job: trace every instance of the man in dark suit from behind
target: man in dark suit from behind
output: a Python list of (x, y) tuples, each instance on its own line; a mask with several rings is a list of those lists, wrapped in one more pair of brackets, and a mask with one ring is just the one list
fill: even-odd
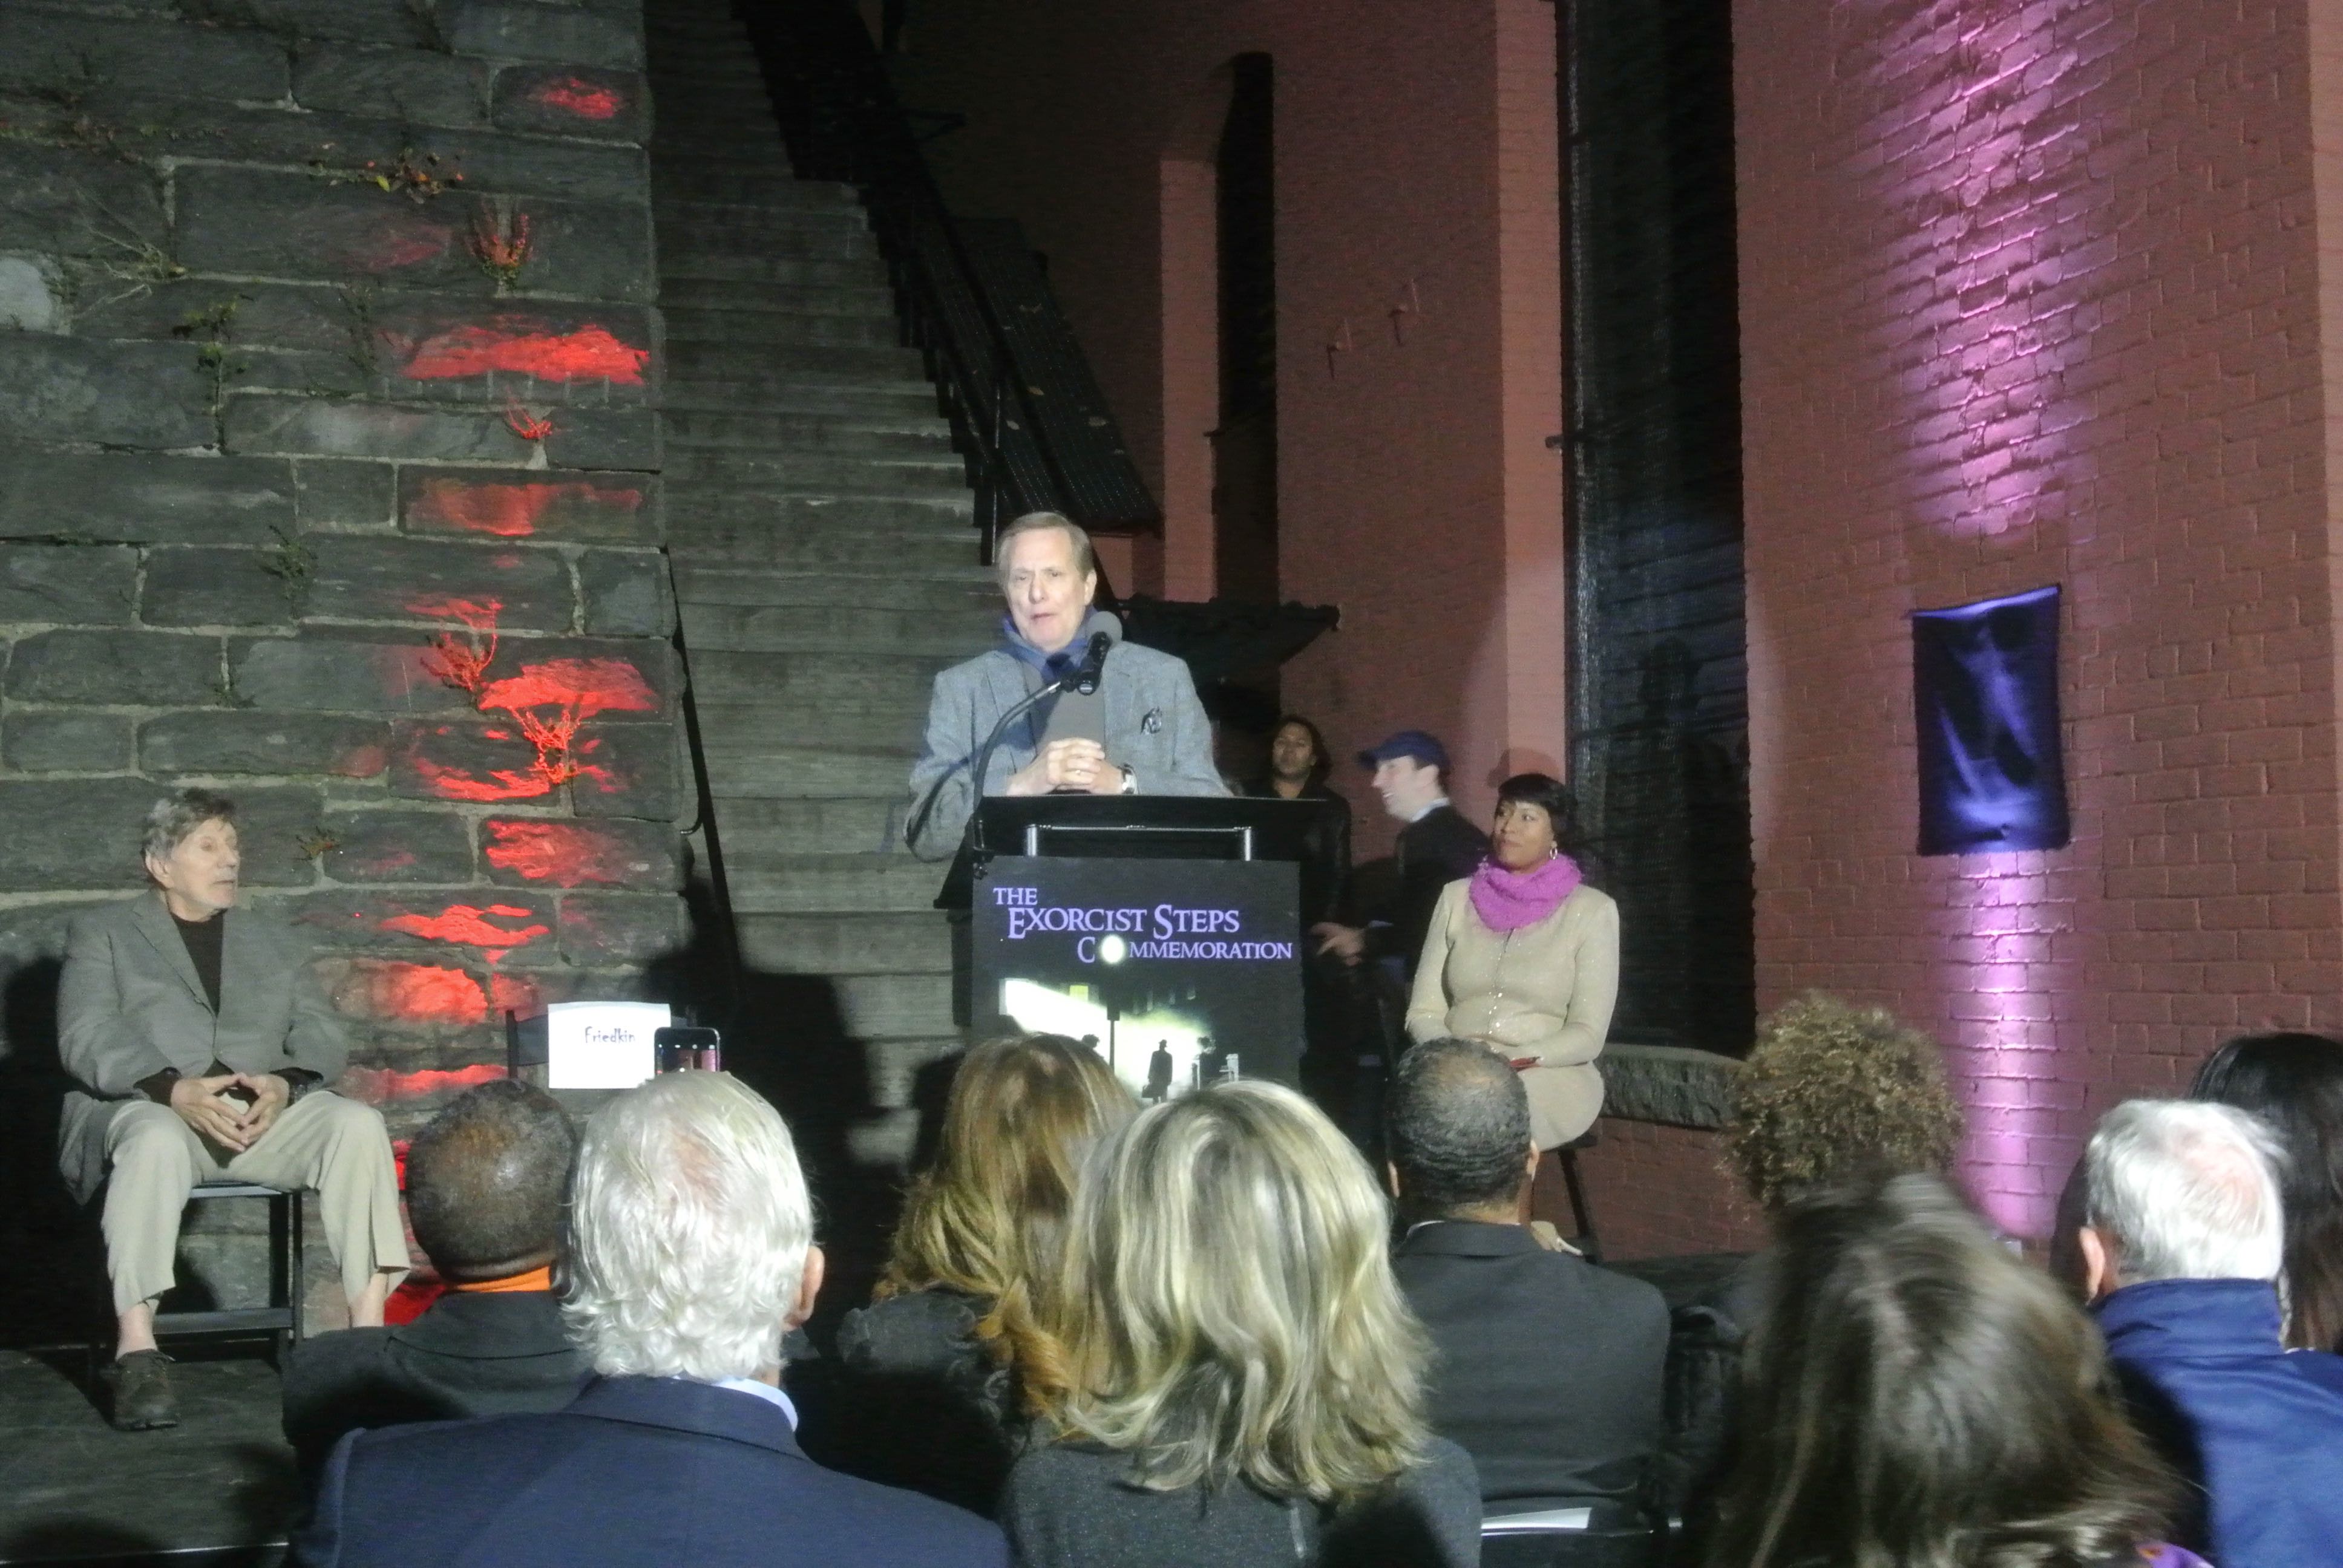
[(426, 1312), (406, 1325), (322, 1334), (296, 1350), (284, 1378), (284, 1426), (306, 1478), (314, 1476), (344, 1432), (405, 1422), (559, 1409), (575, 1398), (589, 1368), (564, 1332), (549, 1277), (559, 1233), (563, 1191), (576, 1148), (576, 1135), (562, 1108), (544, 1091), (506, 1079), (477, 1087), (443, 1108), (413, 1139), (406, 1164), (407, 1209), (415, 1237), (447, 1289)]
[(1434, 1341), (1430, 1407), (1434, 1429), (1472, 1453), (1489, 1517), (1592, 1502), (1606, 1522), (1628, 1522), (1664, 1432), (1663, 1381), (1670, 1323), (1662, 1296), (1649, 1284), (1607, 1271), (1566, 1251), (1550, 1251), (1523, 1221), (1523, 1199), (1536, 1159), (1524, 1090), (1509, 1064), (1476, 1042), (1442, 1039), (1415, 1046), (1399, 1061), (1387, 1102), (1388, 1172), (1406, 1231), (1393, 1258), (1399, 1282)]
[(780, 1386), (783, 1334), (809, 1316), (823, 1274), (806, 1186), (788, 1128), (772, 1107), (724, 1073), (689, 1070), (662, 1076), (615, 1098), (591, 1117), (580, 1142), (568, 1202), (562, 1321), (597, 1374), (564, 1410), (351, 1432), (337, 1445), (319, 1482), (313, 1523), (293, 1537), (291, 1561), (316, 1568), (424, 1568), (441, 1563), (495, 1563), (500, 1568), (1002, 1568), (1007, 1548), (995, 1526), (939, 1502), (822, 1470), (805, 1456), (796, 1439), (797, 1412)]

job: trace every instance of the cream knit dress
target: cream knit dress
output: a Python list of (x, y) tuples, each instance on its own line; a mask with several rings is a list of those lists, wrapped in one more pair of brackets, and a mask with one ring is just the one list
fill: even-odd
[(1490, 930), (1472, 906), (1465, 879), (1443, 888), (1417, 968), (1406, 1028), (1417, 1042), (1446, 1037), (1480, 1040), (1508, 1059), (1536, 1058), (1541, 1065), (1523, 1070), (1535, 1143), (1543, 1151), (1570, 1141), (1591, 1127), (1603, 1104), (1603, 1081), (1594, 1061), (1603, 1050), (1616, 998), (1620, 953), (1617, 906), (1609, 897), (1583, 882), (1545, 919), (1507, 933)]

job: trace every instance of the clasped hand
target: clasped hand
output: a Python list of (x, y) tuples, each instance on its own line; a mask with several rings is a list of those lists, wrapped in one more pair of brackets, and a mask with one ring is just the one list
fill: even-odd
[(1121, 786), (1121, 770), (1109, 761), (1102, 745), (1085, 738), (1069, 738), (1047, 742), (1030, 764), (1010, 776), (1006, 792), (1013, 796), (1035, 796), (1069, 789), (1097, 794), (1118, 794)]
[[(206, 1077), (182, 1077), (172, 1084), (170, 1108), (204, 1138), (239, 1153), (247, 1150), (267, 1131), (289, 1101), (289, 1087), (277, 1074), (234, 1072)], [(228, 1090), (243, 1088), (256, 1096), (248, 1107), (226, 1097)]]

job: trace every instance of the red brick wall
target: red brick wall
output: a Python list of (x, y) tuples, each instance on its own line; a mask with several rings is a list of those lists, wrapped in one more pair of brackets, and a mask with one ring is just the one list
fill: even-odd
[(1606, 1259), (1627, 1260), (1717, 1251), (1751, 1251), (1764, 1245), (1764, 1221), (1721, 1164), (1721, 1137), (1716, 1133), (1605, 1118), (1599, 1122), (1597, 1144), (1577, 1157), (1588, 1202)]
[[(1751, 4), (1735, 7), (1753, 734), (1761, 1005), (1816, 987), (1885, 1005), (1944, 1038), (1973, 1122), (1966, 1165), (1978, 1197), (2004, 1225), (2036, 1234), (2092, 1118), (2126, 1094), (2172, 1091), (2223, 1035), (2247, 1026), (2336, 1021), (2338, 928), (2334, 656), (2315, 216), (2308, 23), (2299, 4)], [(1907, 612), (2056, 582), (2066, 586), (2061, 678), (2075, 842), (2059, 852), (1917, 858)]]
[[(1559, 267), (1553, 6), (1543, 0), (1394, 5), (1387, 0), (1250, 0), (1202, 8), (1186, 0), (1126, 0), (1109, 5), (975, 0), (919, 10), (898, 81), (906, 103), (967, 113), (968, 127), (930, 145), (939, 177), (957, 210), (1022, 220), (1144, 469), (1172, 512), (1162, 558), (1135, 551), (1122, 584), (1197, 596), (1210, 588), (1209, 474), (1198, 477), (1209, 407), (1210, 313), (1197, 302), (1198, 236), (1163, 227), (1197, 210), (1193, 165), (1212, 156), (1227, 89), (1215, 76), (1238, 53), (1269, 52), (1274, 79), (1282, 585), (1284, 597), (1340, 606), (1344, 627), (1287, 667), (1284, 693), (1345, 754), (1404, 726), (1440, 731), (1456, 757), (1459, 804), (1485, 813), (1506, 768), (1557, 759), (1564, 717), (1560, 471), (1544, 438), (1560, 429)], [(1359, 805), (1362, 855), (1387, 848), (1389, 827), (1354, 769), (1336, 777)]]

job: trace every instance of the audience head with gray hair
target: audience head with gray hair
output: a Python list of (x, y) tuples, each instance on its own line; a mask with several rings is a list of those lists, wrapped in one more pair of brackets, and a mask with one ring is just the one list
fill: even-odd
[(1511, 1064), (1477, 1041), (1444, 1039), (1422, 1043), (1406, 1051), (1395, 1068), (1386, 1104), (1386, 1139), (1394, 1192), (1406, 1221), (1465, 1219), (1507, 1223), (1518, 1221), (1520, 1199), (1536, 1161), (1526, 1091)]
[(728, 1074), (694, 1071), (659, 1076), (608, 1102), (589, 1120), (580, 1142), (570, 1202), (568, 1261), (571, 1283), (562, 1309), (568, 1329), (598, 1373), (697, 1380), (775, 1379), (780, 1367), (782, 1334), (809, 1316), (822, 1277), (822, 1255), (815, 1246), (809, 1193), (789, 1129), (774, 1108)]
[(2121, 1103), (2102, 1119), (2085, 1154), (2085, 1211), (2081, 1243), (2087, 1293), (2096, 1299), (2123, 1286), (2159, 1281), (2232, 1279), (2275, 1282), (2283, 1269), (2284, 1221), (2278, 1175), (2282, 1157), (2272, 1133), (2254, 1117), (2227, 1106), (2198, 1101), (2141, 1100)]

